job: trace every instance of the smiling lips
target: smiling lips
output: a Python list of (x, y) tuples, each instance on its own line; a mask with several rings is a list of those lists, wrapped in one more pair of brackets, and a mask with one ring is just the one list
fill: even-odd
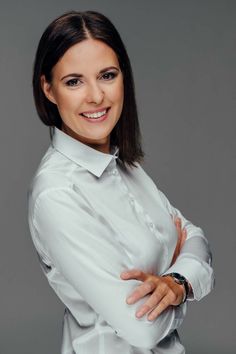
[(80, 114), (87, 116), (92, 116), (97, 113), (103, 113), (111, 107), (103, 107), (101, 108), (96, 110), (90, 111), (86, 111)]
[(110, 107), (108, 108), (103, 108), (105, 109), (101, 110), (102, 109), (94, 111), (96, 113), (91, 113), (91, 111), (86, 113), (86, 112), (81, 113), (81, 116), (85, 118), (87, 121), (94, 122), (99, 122), (103, 121), (107, 118), (108, 114), (107, 114), (110, 108)]

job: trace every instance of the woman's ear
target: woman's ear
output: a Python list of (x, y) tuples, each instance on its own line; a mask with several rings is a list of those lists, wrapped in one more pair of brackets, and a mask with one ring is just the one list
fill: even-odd
[(54, 97), (52, 90), (51, 84), (46, 81), (45, 75), (42, 75), (40, 78), (41, 83), (41, 87), (45, 95), (52, 103), (57, 104), (57, 103)]

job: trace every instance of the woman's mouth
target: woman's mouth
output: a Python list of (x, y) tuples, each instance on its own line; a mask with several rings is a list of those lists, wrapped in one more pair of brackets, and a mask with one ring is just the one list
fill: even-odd
[(81, 113), (80, 115), (87, 121), (92, 123), (96, 123), (104, 121), (108, 116), (108, 113), (111, 107), (108, 108), (104, 110), (93, 114), (89, 114)]

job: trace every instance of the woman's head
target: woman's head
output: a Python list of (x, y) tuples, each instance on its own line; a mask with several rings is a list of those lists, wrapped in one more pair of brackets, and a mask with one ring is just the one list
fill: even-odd
[[(140, 161), (144, 155), (141, 146), (141, 137), (138, 120), (132, 71), (127, 52), (118, 32), (108, 18), (97, 12), (93, 11), (77, 12), (73, 11), (63, 15), (56, 19), (47, 27), (40, 40), (35, 59), (33, 77), (33, 90), (36, 107), (39, 117), (45, 125), (52, 127), (56, 126), (83, 142), (94, 146), (102, 144), (104, 147), (107, 143), (119, 146), (119, 159), (132, 165), (134, 161)], [(110, 107), (106, 119), (100, 122), (86, 120), (81, 113), (105, 108)]]

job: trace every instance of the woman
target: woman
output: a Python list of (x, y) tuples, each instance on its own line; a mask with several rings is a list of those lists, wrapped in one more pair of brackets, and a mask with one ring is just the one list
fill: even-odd
[(28, 205), (29, 225), (33, 242), (37, 251), (42, 269), (51, 286), (66, 306), (63, 323), (62, 354), (85, 353), (123, 353), (185, 353), (176, 329), (180, 326), (185, 315), (188, 301), (199, 300), (212, 290), (214, 279), (208, 242), (201, 229), (183, 217), (180, 211), (172, 206), (165, 195), (161, 192), (140, 165), (144, 155), (141, 146), (141, 135), (139, 127), (131, 65), (124, 45), (115, 27), (104, 15), (94, 11), (77, 12), (73, 11), (58, 17), (47, 27), (39, 42), (34, 65), (33, 82), (34, 98), (38, 114), (43, 123), (50, 127), (51, 144), (43, 157), (35, 174), (28, 192)]

